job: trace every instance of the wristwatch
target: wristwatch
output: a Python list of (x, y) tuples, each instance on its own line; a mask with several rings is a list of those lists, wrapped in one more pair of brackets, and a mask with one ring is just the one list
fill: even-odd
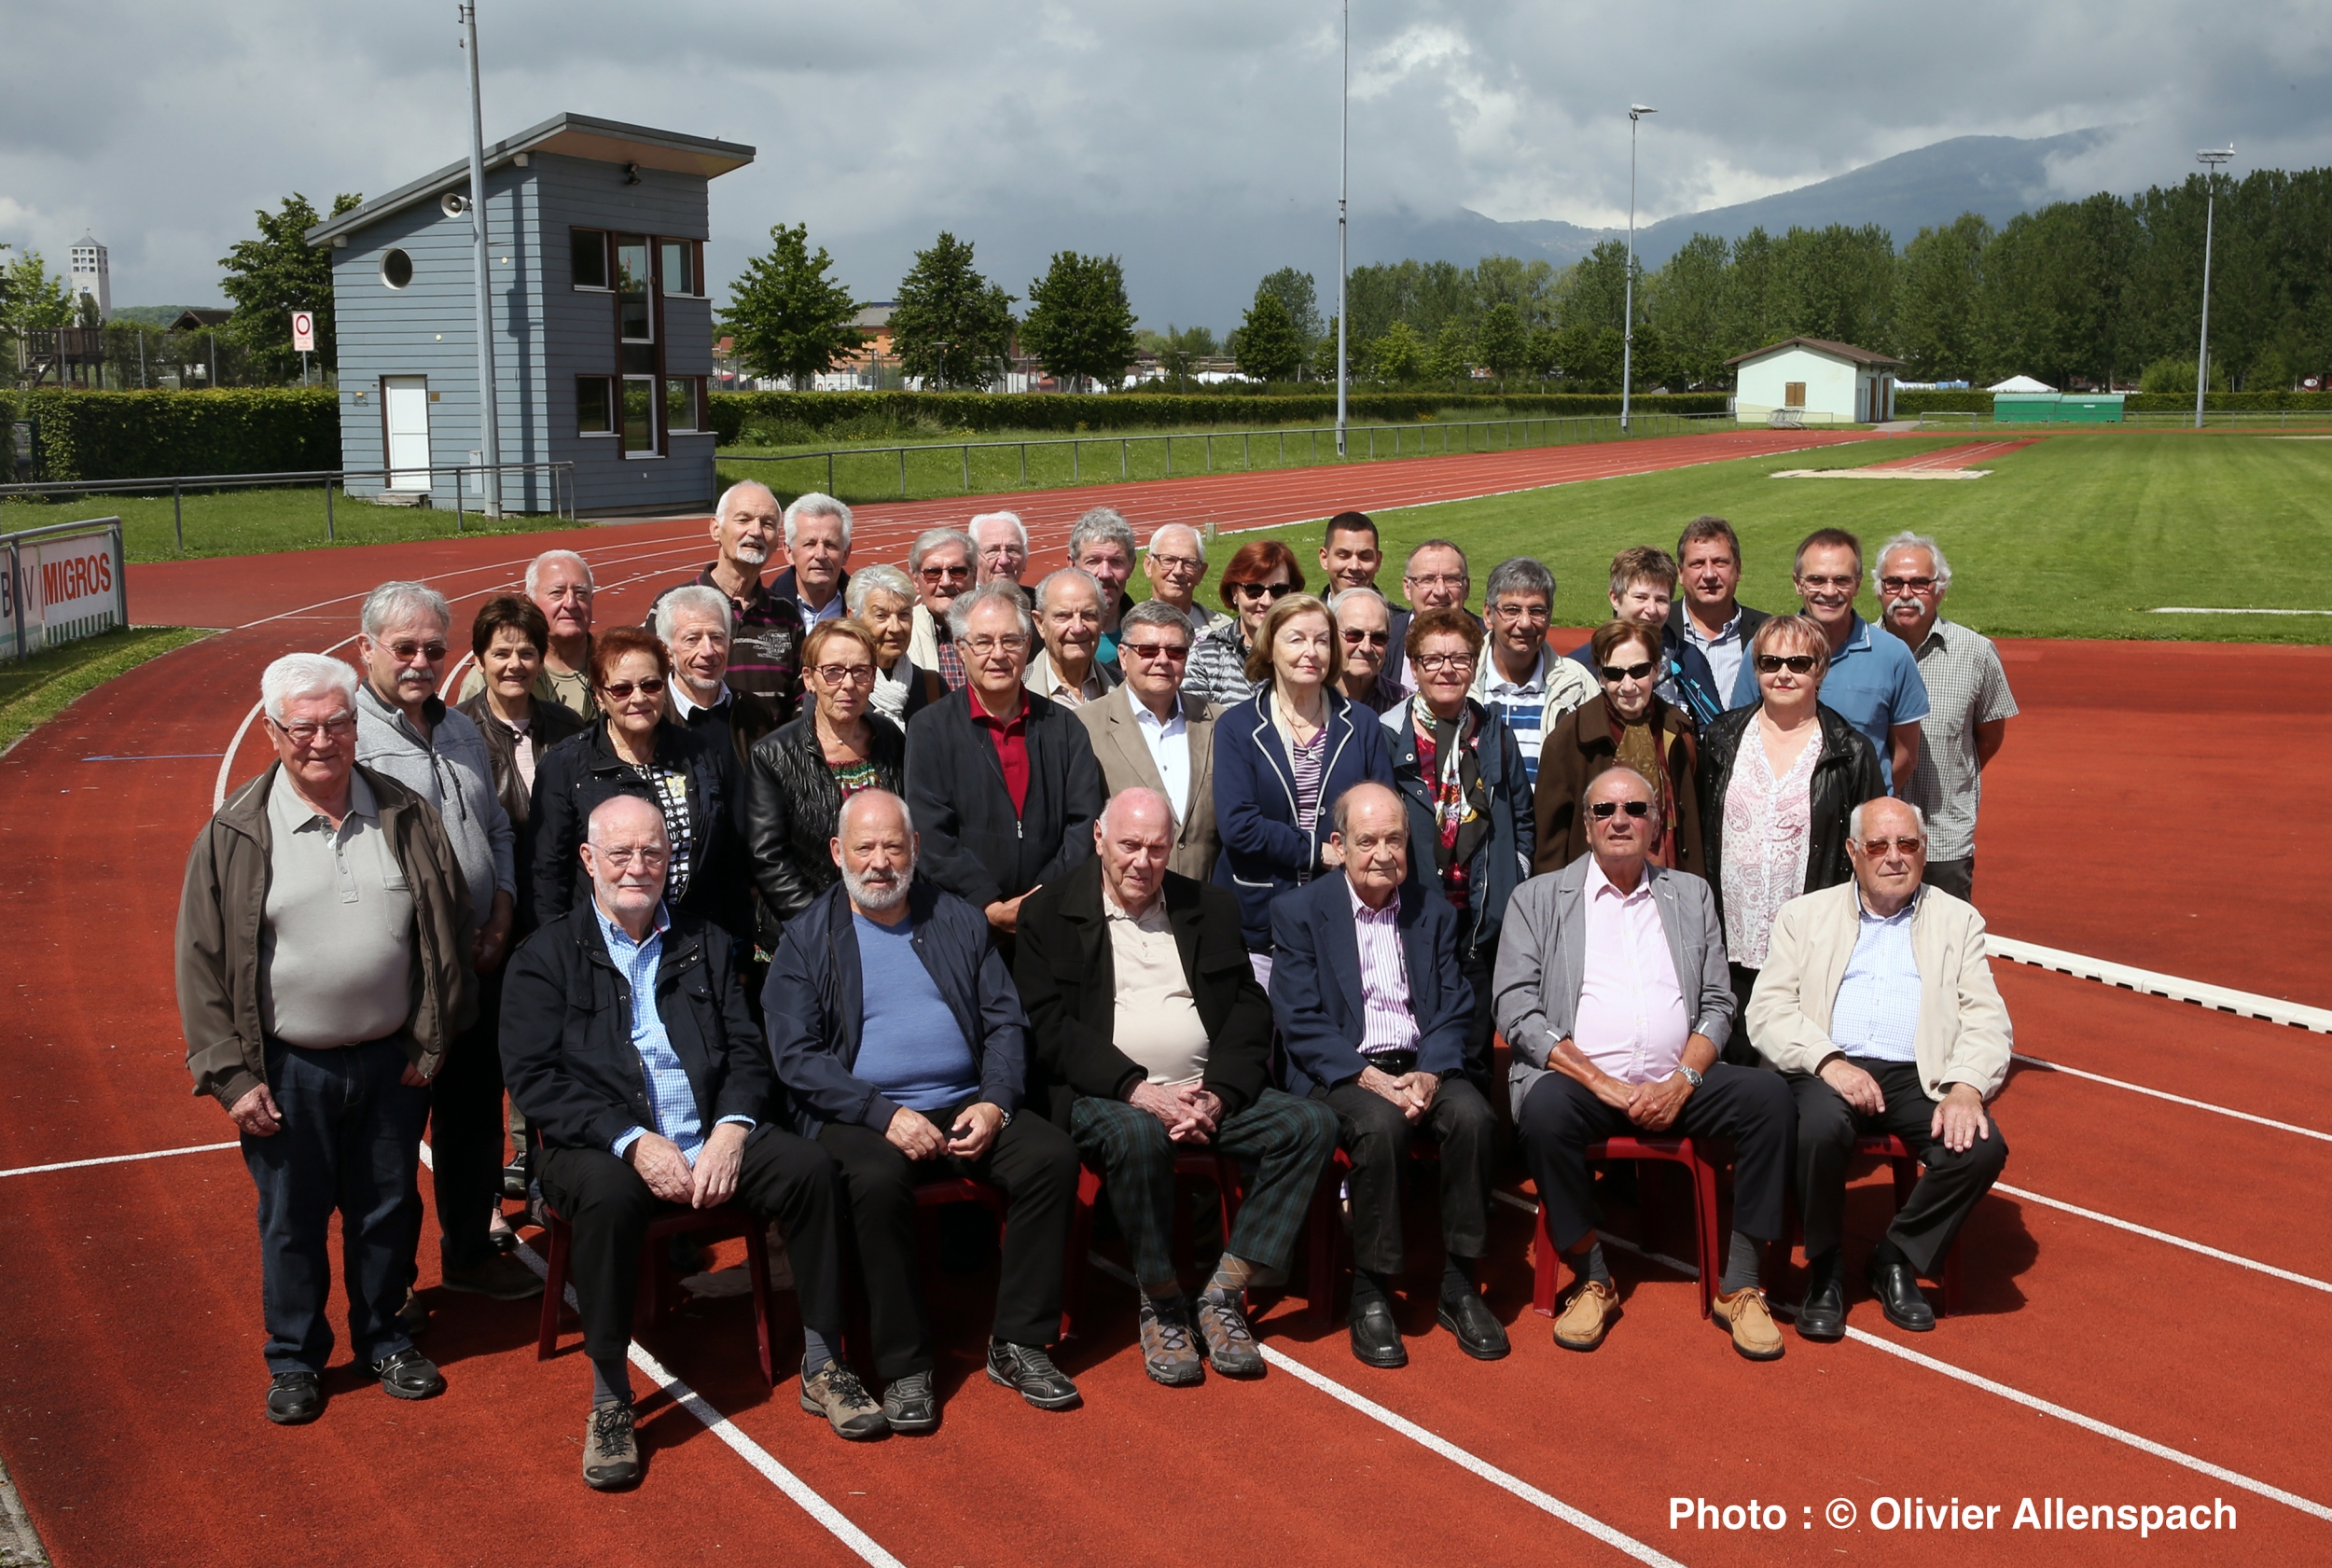
[(1014, 1112), (999, 1108), (999, 1131), (1009, 1127), (1013, 1119)]
[(1686, 1064), (1679, 1063), (1678, 1072), (1696, 1091), (1703, 1083), (1703, 1075)]

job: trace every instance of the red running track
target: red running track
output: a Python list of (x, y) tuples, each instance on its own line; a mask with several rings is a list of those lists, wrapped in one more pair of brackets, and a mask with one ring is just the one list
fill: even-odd
[(1867, 465), (1875, 469), (1908, 470), (1953, 470), (1973, 467), (1980, 463), (2036, 443), (2042, 437), (2034, 437), (2019, 439), (1975, 442), (1945, 448)]
[[(453, 1385), (440, 1401), (402, 1406), (336, 1370), (325, 1421), (287, 1433), (258, 1419), (257, 1284), (248, 1186), (232, 1151), (1, 1179), (0, 1450), (58, 1563), (202, 1562), (290, 1551), (319, 1562), (498, 1561), (557, 1539), (579, 1555), (776, 1553), (810, 1563), (856, 1559), (688, 1415), (664, 1407), (648, 1420), (649, 1482), (629, 1497), (591, 1496), (575, 1479), (586, 1370), (572, 1350), (547, 1367), (532, 1360), (531, 1308), (426, 1293), (439, 1310), (428, 1344)], [(1621, 1256), (1627, 1315), (1596, 1356), (1561, 1356), (1528, 1307), (1527, 1215), (1501, 1208), (1490, 1298), (1518, 1339), (1508, 1362), (1468, 1363), (1411, 1307), (1412, 1368), (1374, 1375), (1295, 1315), (1271, 1321), (1274, 1349), (1659, 1551), (1691, 1564), (1932, 1561), (1941, 1542), (1819, 1520), (1831, 1496), (1914, 1495), (2015, 1504), (2020, 1495), (2137, 1503), (2223, 1495), (2240, 1508), (2242, 1558), (2324, 1559), (2324, 1520), (1853, 1340), (1749, 1367), (1696, 1316), (1689, 1281)], [(1258, 1384), (1167, 1394), (1142, 1379), (1125, 1292), (1100, 1278), (1092, 1330), (1064, 1358), (1089, 1394), (1083, 1411), (1046, 1419), (979, 1379), (979, 1282), (939, 1281), (948, 1422), (933, 1440), (847, 1449), (756, 1382), (741, 1302), (710, 1303), (651, 1338), (650, 1349), (780, 1462), (904, 1562), (1185, 1562), (1196, 1540), (1234, 1539), (1241, 1557), (1280, 1561), (1622, 1562), (1622, 1554), (1279, 1369)], [(221, 1142), (216, 1107), (187, 1096), (169, 974), (178, 871), (264, 660), (346, 636), (362, 587), (389, 575), (431, 576), (464, 605), (514, 579), (542, 535), (132, 569), (136, 615), (237, 627), (100, 689), (0, 760), (13, 985), (0, 1169)], [(2034, 941), (2320, 1004), (2325, 895), (2252, 847), (2194, 842), (2192, 798), (2276, 798), (2325, 764), (2326, 650), (2030, 643), (2005, 649), (2024, 713), (1989, 782), (1980, 884), (1995, 929)], [(2321, 1292), (2003, 1194), (1970, 1222), (1969, 1313), (1910, 1343), (1857, 1300), (1853, 1321), (1877, 1337), (2318, 1502), (2312, 1417), (2332, 1390)], [(2288, 1227), (2270, 1194), (2325, 1190), (2332, 1145), (2025, 1065), (2000, 1106), (2012, 1186), (2311, 1277), (2332, 1276), (2315, 1230)], [(2002, 964), (2021, 1050), (2042, 1061), (2332, 1131), (2332, 1061), (2317, 1037)], [(614, 620), (701, 559), (700, 527), (585, 531)], [(1020, 501), (1046, 544), (1096, 497), (1148, 523), (1228, 506), (1258, 476), (1132, 500), (1130, 486)], [(2122, 1563), (2132, 1548), (2122, 1536), (2002, 1532), (1950, 1542), (1955, 1560)], [(1668, 1532), (1667, 1498), (1787, 1504), (1783, 1535)], [(1256, 526), (1421, 497), (1352, 489), (1284, 493), (1230, 526)], [(966, 513), (963, 504), (862, 509), (864, 548), (890, 551), (913, 529)], [(2158, 1535), (2143, 1548), (2173, 1562), (2229, 1561), (2235, 1542)], [(2326, 849), (2317, 813), (2277, 823), (2297, 865)], [(1549, 461), (1658, 456), (1644, 443), (1516, 455)], [(1314, 478), (1407, 483), (1433, 459)], [(1853, 1196), (1858, 1236), (1884, 1224), (1883, 1183)], [(1647, 1240), (1676, 1251), (1677, 1216), (1654, 1205)], [(1515, 481), (1503, 457), (1471, 459), (1488, 490)]]

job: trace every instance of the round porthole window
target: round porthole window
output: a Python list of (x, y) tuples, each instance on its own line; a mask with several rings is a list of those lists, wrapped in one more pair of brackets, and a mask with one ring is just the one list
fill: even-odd
[(401, 249), (393, 248), (383, 254), (380, 266), (381, 279), (390, 289), (402, 289), (410, 283), (413, 273), (412, 261), (408, 253)]

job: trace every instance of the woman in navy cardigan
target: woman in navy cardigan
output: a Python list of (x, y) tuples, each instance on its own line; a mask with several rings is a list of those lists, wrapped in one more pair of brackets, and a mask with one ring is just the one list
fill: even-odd
[(1328, 869), (1324, 857), (1335, 800), (1355, 783), (1395, 784), (1383, 729), (1374, 713), (1353, 705), (1339, 689), (1343, 646), (1334, 616), (1317, 597), (1295, 593), (1280, 600), (1264, 622), (1249, 656), (1248, 675), (1264, 683), (1254, 695), (1226, 710), (1215, 721), (1213, 762), (1215, 813), (1223, 847), (1215, 880), (1233, 892), (1240, 905), (1242, 938), (1261, 979), (1268, 983), (1270, 946), (1270, 906), (1274, 898)]

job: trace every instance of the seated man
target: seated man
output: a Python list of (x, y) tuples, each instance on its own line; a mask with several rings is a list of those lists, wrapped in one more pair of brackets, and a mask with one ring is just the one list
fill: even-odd
[(595, 1387), (582, 1464), (587, 1484), (606, 1491), (639, 1477), (627, 1357), (642, 1242), (647, 1228), (670, 1204), (708, 1210), (736, 1198), (757, 1215), (783, 1222), (804, 1326), (802, 1408), (826, 1415), (840, 1436), (868, 1439), (887, 1430), (882, 1415), (836, 1353), (843, 1321), (835, 1234), (838, 1185), (832, 1160), (811, 1143), (761, 1119), (773, 1089), (723, 930), (662, 902), (669, 849), (661, 812), (642, 798), (617, 795), (593, 810), (580, 856), (591, 881), (593, 901), (543, 925), (515, 955), (504, 988), (501, 1047), (508, 1090), (540, 1142), (534, 1166), (548, 1203), (572, 1226), (572, 1278)]
[(1458, 959), (1458, 918), (1449, 900), (1409, 881), (1408, 816), (1402, 798), (1387, 786), (1366, 782), (1347, 789), (1335, 802), (1329, 853), (1341, 857), (1343, 874), (1323, 877), (1279, 898), (1270, 909), (1274, 951), (1269, 992), (1289, 1065), (1290, 1088), (1325, 1103), (1339, 1117), (1340, 1142), (1351, 1160), (1349, 1221), (1354, 1256), (1350, 1339), (1355, 1357), (1375, 1367), (1399, 1367), (1408, 1360), (1385, 1292), (1385, 1281), (1404, 1269), (1401, 1200), (1411, 1138), (1422, 1131), (1437, 1139), (1445, 1257), (1437, 1318), (1477, 1360), (1503, 1358), (1510, 1348), (1505, 1329), (1480, 1298), (1474, 1276), (1486, 1246), (1495, 1117), (1486, 1099), (1462, 1074), (1474, 998)]
[(1228, 892), (1167, 870), (1175, 833), (1173, 807), (1159, 792), (1136, 786), (1115, 795), (1095, 827), (1097, 856), (1033, 895), (1024, 909), (1014, 970), (1030, 1022), (1031, 1103), (1072, 1134), (1084, 1157), (1102, 1170), (1141, 1285), (1140, 1331), (1148, 1375), (1172, 1387), (1204, 1378), (1172, 1251), (1174, 1158), (1180, 1148), (1210, 1148), (1256, 1167), (1217, 1266), (1194, 1309), (1207, 1361), (1224, 1376), (1259, 1376), (1264, 1365), (1242, 1310), (1242, 1290), (1258, 1275), (1285, 1270), (1338, 1129), (1326, 1105), (1268, 1087), (1271, 1010), (1240, 940), (1236, 901)]
[(1925, 826), (1917, 806), (1883, 797), (1856, 808), (1850, 820), (1849, 852), (1855, 881), (1793, 899), (1782, 907), (1746, 1016), (1759, 1052), (1783, 1071), (1797, 1102), (1798, 1191), (1811, 1283), (1797, 1325), (1806, 1339), (1835, 1339), (1843, 1335), (1845, 1311), (1839, 1275), (1846, 1164), (1858, 1134), (1895, 1134), (1927, 1168), (1869, 1258), (1867, 1279), (1891, 1324), (1913, 1333), (1933, 1329), (1934, 1314), (1915, 1283), (1920, 1273), (1935, 1277), (1966, 1216), (1993, 1184), (2008, 1158), (2004, 1139), (1983, 1107), (2004, 1084), (2012, 1051), (2011, 1023), (1989, 968), (1983, 919), (1969, 903), (1921, 881), (1926, 867)]
[(934, 1350), (916, 1277), (915, 1186), (920, 1182), (966, 1176), (996, 1186), (1007, 1199), (997, 1302), (987, 1358), (988, 1376), (1044, 1410), (1072, 1408), (1080, 1395), (1046, 1352), (1059, 1332), (1066, 1238), (1079, 1172), (1070, 1137), (1040, 1117), (1014, 1117), (1023, 1098), (1026, 1020), (1005, 962), (993, 950), (981, 910), (915, 878), (918, 841), (904, 800), (871, 787), (844, 801), (829, 848), (841, 880), (786, 923), (762, 995), (771, 1052), (802, 1132), (818, 1140), (840, 1164), (865, 1278), (873, 1350), (891, 1430), (924, 1434), (938, 1425)]
[(1494, 1013), (1512, 1054), (1510, 1079), (1518, 1145), (1547, 1211), (1547, 1230), (1558, 1251), (1570, 1256), (1579, 1279), (1553, 1328), (1557, 1345), (1582, 1352), (1596, 1349), (1619, 1309), (1599, 1242), (1586, 1145), (1611, 1136), (1674, 1134), (1730, 1140), (1736, 1148), (1734, 1225), (1713, 1312), (1742, 1356), (1762, 1362), (1784, 1353), (1759, 1282), (1762, 1242), (1783, 1237), (1794, 1117), (1785, 1087), (1774, 1074), (1718, 1062), (1735, 1011), (1718, 912), (1706, 881), (1648, 862), (1658, 826), (1647, 784), (1624, 765), (1596, 777), (1586, 791), (1589, 852), (1561, 869), (1525, 881), (1510, 901), (1493, 983)]

